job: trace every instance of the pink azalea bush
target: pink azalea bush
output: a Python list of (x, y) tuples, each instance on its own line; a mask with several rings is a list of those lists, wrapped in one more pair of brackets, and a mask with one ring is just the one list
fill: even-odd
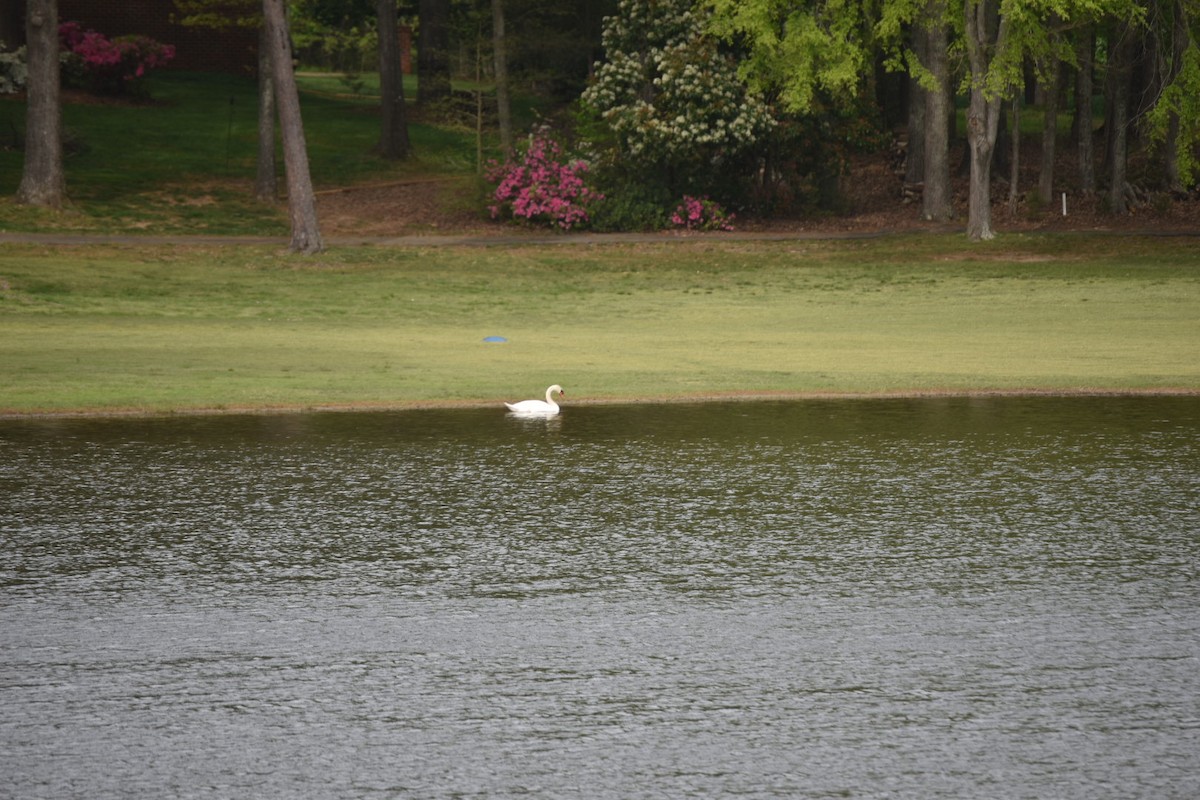
[(137, 35), (120, 36), (110, 39), (95, 31), (83, 29), (78, 22), (68, 21), (59, 25), (59, 37), (62, 48), (76, 59), (84, 76), (96, 89), (116, 93), (122, 92), (130, 82), (142, 77), (150, 70), (165, 65), (176, 56), (175, 46), (160, 43), (149, 37)]
[(523, 154), (502, 164), (492, 162), (486, 174), (487, 180), (498, 185), (491, 196), (495, 202), (488, 207), (493, 218), (508, 217), (546, 224), (566, 230), (589, 222), (589, 207), (604, 196), (589, 188), (584, 180), (588, 167), (582, 160), (568, 161), (564, 159), (561, 146), (543, 130), (532, 135)]
[(734, 215), (729, 213), (718, 203), (706, 197), (700, 199), (686, 194), (669, 219), (675, 226), (691, 230), (714, 231), (732, 231)]

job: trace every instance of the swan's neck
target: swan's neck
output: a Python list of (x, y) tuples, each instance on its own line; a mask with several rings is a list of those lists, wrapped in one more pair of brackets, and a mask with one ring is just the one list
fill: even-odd
[(557, 409), (558, 405), (553, 398), (553, 393), (551, 389), (547, 389), (546, 396), (546, 403), (551, 406)]

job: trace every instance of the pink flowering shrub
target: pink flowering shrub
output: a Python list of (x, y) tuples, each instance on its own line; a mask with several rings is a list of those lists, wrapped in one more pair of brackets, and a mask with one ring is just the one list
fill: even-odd
[(734, 215), (730, 214), (716, 202), (706, 197), (700, 198), (685, 195), (671, 216), (670, 221), (676, 226), (691, 230), (714, 231), (732, 231)]
[(82, 29), (79, 23), (71, 21), (60, 24), (59, 35), (61, 46), (76, 62), (74, 70), (68, 69), (68, 73), (77, 72), (96, 90), (112, 93), (122, 93), (131, 82), (144, 76), (147, 71), (164, 65), (173, 59), (176, 51), (174, 46), (163, 44), (151, 38), (138, 35), (121, 36), (110, 39), (95, 31)]
[(488, 207), (493, 218), (507, 217), (545, 224), (566, 230), (589, 222), (589, 207), (604, 196), (589, 188), (584, 181), (588, 165), (581, 160), (565, 161), (560, 145), (541, 130), (532, 135), (523, 154), (502, 164), (491, 162), (485, 177), (497, 186), (492, 195), (494, 203)]

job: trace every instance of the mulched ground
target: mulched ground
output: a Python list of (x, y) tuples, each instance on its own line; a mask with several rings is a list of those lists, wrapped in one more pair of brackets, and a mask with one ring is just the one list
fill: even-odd
[[(478, 210), (479, 203), (469, 182), (458, 179), (429, 178), (330, 190), (317, 193), (322, 232), (330, 236), (398, 236), (419, 234), (518, 235), (530, 229), (489, 220)], [(769, 220), (739, 219), (735, 226), (741, 231), (831, 233), (904, 232), (964, 228), (967, 215), (967, 178), (955, 178), (955, 220), (948, 226), (921, 221), (919, 202), (904, 202), (901, 180), (886, 153), (857, 157), (842, 185), (849, 211), (845, 214)], [(1124, 215), (1108, 214), (1104, 196), (1082, 197), (1068, 189), (1067, 215), (1063, 216), (1060, 199), (1045, 209), (1034, 209), (1023, 196), (1014, 214), (1008, 208), (1009, 181), (993, 178), (993, 227), (998, 233), (1044, 231), (1169, 232), (1200, 233), (1200, 193), (1177, 197), (1164, 193), (1148, 193), (1143, 204)], [(1037, 181), (1038, 152), (1032, 147), (1021, 159), (1028, 166), (1022, 173), (1022, 183), (1032, 189)], [(1060, 174), (1071, 175), (1073, 152), (1062, 155)]]

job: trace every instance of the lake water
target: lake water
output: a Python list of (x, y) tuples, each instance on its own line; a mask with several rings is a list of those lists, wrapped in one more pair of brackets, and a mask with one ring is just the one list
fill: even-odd
[(678, 798), (683, 797), (1194, 798), (1200, 775), (1200, 398), (1014, 398), (574, 407), (551, 421), (519, 421), (498, 410), (0, 422), (0, 798)]

